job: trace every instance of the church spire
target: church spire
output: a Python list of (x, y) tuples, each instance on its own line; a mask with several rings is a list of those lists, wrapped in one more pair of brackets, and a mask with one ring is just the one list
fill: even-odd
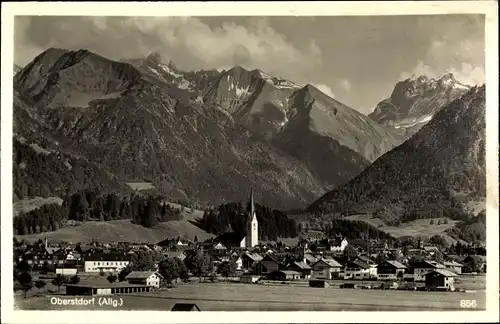
[(253, 188), (251, 189), (250, 200), (250, 215), (252, 218), (255, 212), (254, 199), (253, 192)]

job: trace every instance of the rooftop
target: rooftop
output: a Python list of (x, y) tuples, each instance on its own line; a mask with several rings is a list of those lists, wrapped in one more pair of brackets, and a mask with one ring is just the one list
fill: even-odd
[(133, 271), (125, 277), (127, 278), (125, 279), (146, 279), (150, 277), (151, 275), (156, 274), (159, 276), (161, 276), (160, 274), (155, 271)]
[(406, 266), (399, 262), (395, 260), (387, 260), (389, 261), (385, 261), (389, 264), (395, 267), (395, 268), (402, 269), (406, 268)]
[(139, 284), (132, 284), (120, 282), (116, 282), (118, 283), (112, 283), (104, 284), (106, 283), (98, 284), (93, 284), (89, 283), (83, 284), (66, 284), (67, 287), (72, 287), (91, 288), (99, 289), (114, 288), (122, 288), (143, 287), (148, 287), (150, 286)]
[(287, 275), (300, 275), (300, 273), (296, 271), (292, 270), (280, 270), (282, 271), (277, 271), (283, 273)]
[(334, 259), (330, 258), (321, 258), (317, 263), (323, 262), (327, 264), (328, 266), (333, 267), (342, 267), (342, 265)]
[(458, 275), (448, 270), (444, 269), (437, 269), (431, 272), (432, 273), (437, 273), (442, 275), (446, 277), (455, 277)]

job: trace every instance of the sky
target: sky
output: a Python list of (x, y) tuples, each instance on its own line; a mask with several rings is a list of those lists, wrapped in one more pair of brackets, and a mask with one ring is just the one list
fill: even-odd
[(484, 84), (484, 15), (429, 15), (424, 16), (376, 16), (266, 17), (262, 16), (244, 17), (215, 16), (209, 17), (175, 17), (19, 16), (15, 17), (14, 52), (14, 62), (22, 67), (27, 64), (38, 54), (51, 47), (74, 49), (87, 49), (111, 59), (146, 57), (151, 52), (158, 52), (165, 62), (172, 61), (179, 68), (185, 70), (212, 69), (228, 69), (237, 64), (250, 69), (258, 68), (272, 75), (285, 78), (302, 85), (311, 84), (343, 103), (365, 114), (369, 114), (381, 100), (389, 97), (397, 82), (409, 77), (424, 75), (437, 78), (451, 71), (460, 82), (472, 85)]

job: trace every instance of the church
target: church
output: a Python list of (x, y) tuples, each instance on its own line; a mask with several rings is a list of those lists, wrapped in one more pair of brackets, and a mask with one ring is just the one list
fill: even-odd
[(240, 247), (250, 249), (258, 245), (259, 244), (258, 229), (258, 222), (254, 204), (253, 190), (250, 196), (250, 204), (246, 227), (246, 234), (245, 238), (241, 242)]
[(220, 242), (226, 247), (231, 248), (251, 249), (258, 245), (259, 245), (258, 223), (257, 216), (255, 208), (253, 190), (250, 195), (250, 198), (248, 210), (247, 219), (244, 232), (228, 232), (221, 235), (216, 238), (215, 241)]

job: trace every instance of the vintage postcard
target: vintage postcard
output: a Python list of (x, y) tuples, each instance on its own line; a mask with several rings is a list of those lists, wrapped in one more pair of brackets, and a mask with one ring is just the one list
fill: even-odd
[(499, 320), (498, 225), (498, 19), (495, 1), (431, 2), (318, 2), (26, 3), (5, 3), (2, 7), (2, 178), (2, 321), (6, 323), (192, 323), (485, 322)]

